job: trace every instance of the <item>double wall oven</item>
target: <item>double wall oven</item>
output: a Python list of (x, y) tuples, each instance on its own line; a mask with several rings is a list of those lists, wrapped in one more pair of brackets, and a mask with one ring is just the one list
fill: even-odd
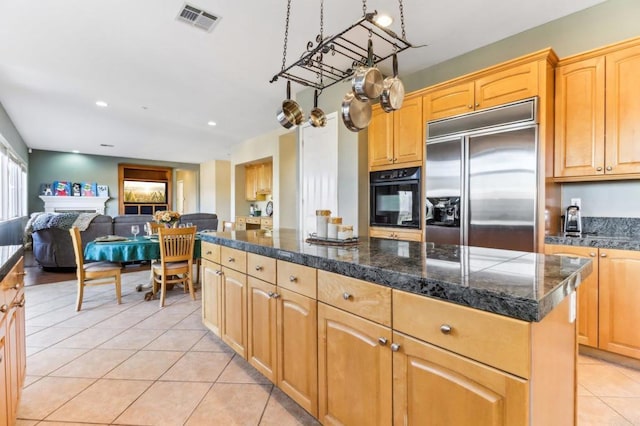
[(411, 167), (399, 169), (370, 172), (370, 226), (393, 227), (415, 229), (421, 229), (421, 186), (420, 181), (421, 167)]

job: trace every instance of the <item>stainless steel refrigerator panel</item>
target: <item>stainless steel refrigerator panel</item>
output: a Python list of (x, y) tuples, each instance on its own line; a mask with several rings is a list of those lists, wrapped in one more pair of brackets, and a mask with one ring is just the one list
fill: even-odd
[(478, 246), (530, 251), (535, 251), (536, 193), (537, 150), (536, 145), (536, 126), (468, 137), (468, 213), (466, 221), (468, 228), (465, 244)]
[(461, 197), (462, 155), (462, 138), (451, 139), (440, 142), (427, 144), (426, 165), (426, 198), (438, 198)]

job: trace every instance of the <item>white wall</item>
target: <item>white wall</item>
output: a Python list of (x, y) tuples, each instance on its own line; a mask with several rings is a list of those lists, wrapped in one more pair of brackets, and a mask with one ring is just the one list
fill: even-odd
[(193, 171), (176, 169), (175, 176), (175, 182), (182, 180), (183, 182), (183, 194), (184, 200), (183, 209), (184, 213), (194, 213), (199, 211), (198, 200), (198, 177), (197, 173)]
[(570, 203), (572, 198), (581, 198), (581, 213), (583, 217), (627, 217), (640, 218), (640, 181), (636, 180), (630, 180), (628, 181), (588, 182), (572, 183), (567, 183), (562, 185), (562, 203), (563, 211)]
[(231, 221), (231, 172), (230, 161), (220, 160), (215, 160), (200, 164), (200, 212), (211, 213), (218, 214), (219, 225), (220, 227), (223, 221)]

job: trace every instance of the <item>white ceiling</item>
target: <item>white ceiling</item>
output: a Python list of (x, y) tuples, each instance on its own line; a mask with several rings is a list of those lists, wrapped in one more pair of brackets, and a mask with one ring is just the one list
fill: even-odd
[[(281, 68), (286, 0), (189, 0), (190, 4), (222, 17), (211, 34), (176, 20), (184, 0), (0, 0), (0, 100), (28, 146), (35, 149), (62, 151), (79, 150), (84, 153), (194, 163), (215, 159), (228, 159), (233, 145), (279, 128), (275, 115), (285, 96), (284, 79), (270, 85), (269, 81)], [(400, 54), (401, 74), (408, 74), (482, 46), (596, 4), (603, 0), (470, 0), (444, 1), (404, 0), (407, 39), (415, 45), (428, 44), (427, 48), (406, 50)], [(301, 55), (308, 40), (314, 40), (319, 28), (319, 1), (292, 0), (287, 65)], [(331, 35), (347, 27), (362, 16), (362, 2), (355, 0), (325, 0), (325, 35)], [(395, 0), (368, 0), (367, 10), (385, 11), (396, 17), (391, 29), (400, 35), (398, 4)], [(95, 107), (96, 100), (108, 101), (109, 108)], [(209, 119), (218, 123), (215, 127), (207, 126)], [(294, 91), (303, 90), (302, 86), (293, 84)]]

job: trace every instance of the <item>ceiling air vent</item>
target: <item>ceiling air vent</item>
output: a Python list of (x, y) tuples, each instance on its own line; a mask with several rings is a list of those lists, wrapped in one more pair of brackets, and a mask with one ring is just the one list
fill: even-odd
[(221, 18), (191, 5), (185, 3), (178, 15), (177, 19), (209, 32), (211, 31)]

